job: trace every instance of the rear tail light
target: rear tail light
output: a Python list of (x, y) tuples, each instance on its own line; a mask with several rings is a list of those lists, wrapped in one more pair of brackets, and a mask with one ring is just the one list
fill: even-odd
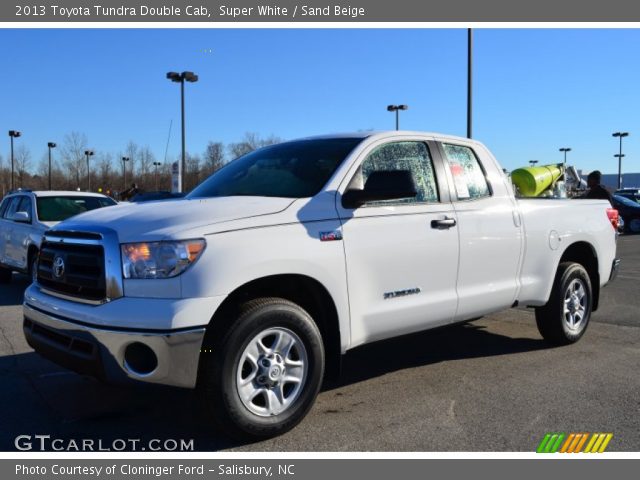
[(618, 230), (619, 222), (619, 214), (617, 210), (613, 208), (608, 208), (607, 211), (607, 216), (612, 226), (616, 231)]

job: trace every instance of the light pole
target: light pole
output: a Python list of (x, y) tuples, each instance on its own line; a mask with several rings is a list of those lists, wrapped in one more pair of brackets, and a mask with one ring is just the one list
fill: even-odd
[(472, 71), (473, 49), (473, 32), (472, 28), (468, 28), (467, 42), (468, 52), (467, 77), (467, 138), (472, 138)]
[(160, 162), (154, 161), (153, 164), (154, 168), (155, 166), (154, 178), (155, 186), (155, 190), (158, 191), (158, 182), (157, 178), (158, 168), (161, 164)]
[(180, 83), (181, 87), (181, 112), (182, 134), (181, 160), (180, 169), (180, 191), (183, 192), (185, 183), (184, 175), (186, 167), (186, 163), (185, 156), (186, 158), (185, 137), (185, 113), (184, 90), (184, 85), (185, 81), (192, 83), (198, 82), (198, 76), (192, 72), (188, 71), (185, 71), (181, 73), (173, 72), (168, 72), (165, 77), (175, 83)]
[(532, 167), (533, 167), (540, 161), (536, 160), (529, 160), (529, 162), (531, 166)]
[(94, 152), (90, 150), (85, 150), (86, 161), (87, 165), (87, 177), (88, 184), (87, 191), (91, 191), (90, 171), (89, 158), (94, 155)]
[(21, 136), (21, 132), (13, 130), (10, 130), (8, 133), (10, 137), (11, 149), (11, 181), (10, 190), (14, 190), (14, 138), (17, 138)]
[(559, 151), (564, 153), (564, 167), (566, 167), (567, 156), (567, 152), (571, 151), (571, 148), (565, 147), (561, 148), (560, 147)]
[(625, 156), (625, 154), (614, 154), (614, 157), (618, 159), (618, 189), (619, 191), (622, 187), (622, 183), (621, 166), (622, 160)]
[(399, 111), (408, 109), (408, 105), (388, 105), (387, 107), (387, 111), (391, 112), (395, 112), (395, 129), (399, 131)]
[(51, 150), (56, 147), (56, 143), (52, 142), (48, 142), (47, 144), (48, 148), (48, 162), (49, 160), (48, 180), (49, 190), (52, 190), (52, 161)]
[(127, 163), (130, 159), (129, 157), (125, 157), (123, 156), (121, 160), (122, 160), (123, 166), (123, 182), (124, 186), (123, 187), (123, 191), (126, 190), (127, 186), (126, 173), (126, 161)]
[(618, 158), (618, 189), (622, 189), (622, 184), (621, 161), (624, 156), (622, 153), (622, 139), (630, 134), (627, 132), (616, 132), (611, 135), (614, 137), (619, 137), (619, 154), (614, 156)]

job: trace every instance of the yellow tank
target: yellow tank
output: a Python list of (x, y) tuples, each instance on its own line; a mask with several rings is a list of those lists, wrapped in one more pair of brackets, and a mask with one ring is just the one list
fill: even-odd
[(514, 170), (511, 174), (512, 181), (518, 188), (521, 194), (526, 197), (536, 197), (553, 185), (560, 177), (563, 173), (563, 169), (561, 165), (545, 165), (547, 166), (525, 167)]

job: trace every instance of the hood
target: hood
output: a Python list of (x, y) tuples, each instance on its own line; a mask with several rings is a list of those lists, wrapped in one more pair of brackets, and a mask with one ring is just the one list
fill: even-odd
[(209, 225), (252, 217), (268, 215), (280, 212), (287, 208), (295, 200), (287, 198), (255, 197), (235, 196), (237, 197), (219, 197), (196, 199), (190, 199), (124, 204), (97, 209), (76, 216), (69, 220), (57, 224), (55, 228), (59, 230), (70, 229), (81, 230), (85, 228), (90, 231), (92, 225), (98, 225), (116, 230), (121, 242), (159, 240), (167, 237), (180, 238), (185, 231)]

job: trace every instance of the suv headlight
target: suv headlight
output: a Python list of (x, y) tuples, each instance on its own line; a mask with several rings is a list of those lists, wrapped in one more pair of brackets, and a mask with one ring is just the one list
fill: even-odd
[(191, 265), (196, 262), (204, 250), (206, 243), (204, 239), (197, 239), (193, 240), (149, 242), (121, 244), (123, 278), (138, 279), (158, 279), (174, 277), (181, 274)]

